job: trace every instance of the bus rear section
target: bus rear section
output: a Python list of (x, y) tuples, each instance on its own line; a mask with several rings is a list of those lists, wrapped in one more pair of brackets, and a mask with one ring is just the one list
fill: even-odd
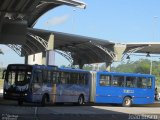
[[(89, 72), (84, 70), (68, 68), (58, 68), (58, 69), (53, 71), (48, 69), (50, 68), (48, 67), (47, 67), (45, 75), (41, 76), (40, 72), (41, 73), (44, 74), (44, 71), (44, 70), (41, 71), (39, 70), (33, 73), (33, 77), (34, 75), (32, 82), (33, 100), (35, 102), (42, 102), (40, 103), (44, 106), (47, 102), (54, 104), (55, 103), (68, 103), (68, 102), (72, 103), (76, 103), (80, 105), (85, 104), (83, 103), (88, 102), (89, 96), (89, 84), (88, 86), (89, 78)], [(37, 75), (39, 77), (39, 81), (36, 80), (37, 76), (36, 78)]]
[(155, 78), (153, 75), (143, 74), (126, 73), (110, 72), (104, 71), (100, 71), (98, 72), (92, 73), (92, 79), (90, 95), (90, 101), (96, 103), (109, 103), (122, 104), (122, 106), (130, 106), (133, 104), (150, 104), (154, 103), (154, 98), (155, 82)]

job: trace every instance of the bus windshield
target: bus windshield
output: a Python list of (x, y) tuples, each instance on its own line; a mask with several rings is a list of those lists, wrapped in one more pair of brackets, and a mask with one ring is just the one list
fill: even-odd
[(9, 66), (7, 70), (5, 80), (8, 84), (9, 85), (21, 86), (25, 85), (29, 83), (31, 78), (32, 67), (26, 66), (28, 67), (24, 66), (17, 66), (11, 65), (13, 66)]
[(8, 71), (8, 79), (5, 80), (9, 83), (7, 84), (11, 85), (22, 86), (30, 82), (31, 74), (31, 72), (27, 71), (28, 72), (20, 70), (15, 70), (17, 71)]

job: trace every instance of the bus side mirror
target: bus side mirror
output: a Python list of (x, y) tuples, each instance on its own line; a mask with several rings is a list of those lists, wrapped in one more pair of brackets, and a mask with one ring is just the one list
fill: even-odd
[(5, 78), (6, 70), (3, 71), (2, 79), (4, 79)]

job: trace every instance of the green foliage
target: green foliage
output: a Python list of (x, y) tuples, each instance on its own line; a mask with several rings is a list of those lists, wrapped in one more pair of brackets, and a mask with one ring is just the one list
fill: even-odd
[(133, 65), (135, 64), (136, 66), (134, 69), (135, 74), (136, 73), (139, 73), (150, 74), (150, 68), (151, 64), (150, 66), (150, 61), (146, 60), (139, 60), (141, 61), (136, 61)]
[(84, 65), (83, 68), (85, 70), (93, 70), (93, 66), (91, 65)]

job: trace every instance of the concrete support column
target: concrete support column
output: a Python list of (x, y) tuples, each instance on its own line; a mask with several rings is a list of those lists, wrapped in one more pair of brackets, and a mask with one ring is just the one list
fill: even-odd
[(37, 53), (33, 55), (25, 56), (25, 63), (28, 64), (35, 64), (50, 65), (54, 65), (55, 63), (55, 59), (54, 44), (54, 36), (55, 35), (51, 34), (48, 40), (48, 44), (46, 49), (45, 47), (45, 51), (40, 52), (42, 53)]
[(47, 57), (46, 61), (46, 65), (55, 65), (55, 51), (53, 50), (48, 50), (50, 51), (46, 51), (46, 59)]
[(107, 60), (106, 65), (106, 71), (111, 71), (111, 63), (113, 62), (108, 62)]
[(54, 36), (55, 35), (51, 34), (48, 41), (48, 46), (46, 52), (46, 65), (54, 65), (55, 63), (55, 58), (54, 45)]
[(116, 54), (116, 58), (115, 56), (114, 61), (121, 61), (122, 57), (123, 54), (126, 49), (126, 45), (124, 44), (115, 44), (114, 47), (114, 53)]

